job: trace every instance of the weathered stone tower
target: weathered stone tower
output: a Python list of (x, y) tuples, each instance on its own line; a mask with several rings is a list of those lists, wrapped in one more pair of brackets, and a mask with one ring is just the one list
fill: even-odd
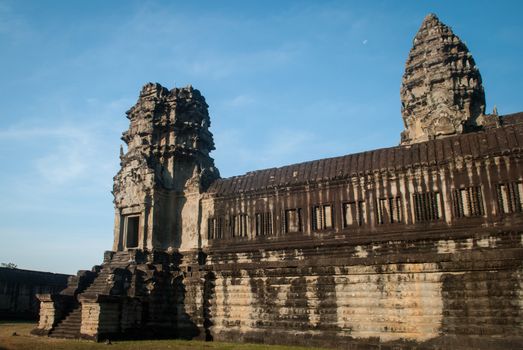
[(40, 323), (34, 334), (75, 338), (79, 337), (98, 340), (109, 337), (155, 337), (162, 336), (191, 338), (204, 336), (203, 297), (204, 281), (198, 270), (205, 258), (202, 252), (200, 228), (202, 214), (201, 197), (212, 181), (220, 176), (209, 153), (214, 147), (212, 134), (208, 130), (210, 123), (206, 102), (200, 92), (190, 87), (169, 89), (150, 83), (144, 86), (135, 105), (126, 113), (131, 125), (122, 137), (128, 148), (126, 152), (120, 150), (121, 168), (114, 178), (115, 225), (113, 251), (105, 252), (103, 265), (93, 267), (91, 271), (81, 271), (69, 280), (67, 288), (57, 295), (40, 295), (41, 306)]
[(413, 41), (413, 46), (408, 57), (402, 83), (401, 92), (402, 112), (405, 128), (401, 138), (401, 144), (410, 144), (462, 133), (475, 130), (480, 126), (485, 124), (485, 96), (480, 73), (466, 45), (444, 24), (433, 14), (429, 14), (424, 20)]
[(199, 91), (190, 87), (168, 90), (158, 84), (151, 84), (144, 85), (137, 102), (127, 113), (130, 123), (129, 129), (123, 133), (122, 139), (127, 145), (128, 149), (126, 153), (121, 152), (121, 169), (115, 177), (113, 190), (115, 207), (114, 251), (119, 251), (135, 248), (149, 250), (161, 250), (173, 252), (179, 249), (186, 250), (201, 248), (198, 238), (198, 232), (200, 213), (200, 196), (212, 180), (218, 178), (219, 174), (209, 153), (214, 147), (213, 137), (208, 129), (210, 121), (205, 100)]

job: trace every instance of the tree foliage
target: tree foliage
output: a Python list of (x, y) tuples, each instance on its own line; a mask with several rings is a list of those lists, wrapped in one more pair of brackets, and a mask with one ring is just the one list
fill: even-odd
[(10, 263), (0, 263), (0, 266), (5, 268), (16, 269), (17, 267), (17, 265), (13, 263), (9, 262)]

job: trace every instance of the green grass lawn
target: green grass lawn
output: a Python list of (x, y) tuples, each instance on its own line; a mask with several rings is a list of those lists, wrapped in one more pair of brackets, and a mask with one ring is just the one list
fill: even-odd
[(271, 350), (304, 350), (309, 348), (282, 346), (274, 346), (255, 344), (241, 344), (214, 342), (191, 341), (175, 340), (154, 340), (132, 341), (115, 341), (110, 345), (82, 340), (68, 340), (34, 336), (29, 333), (36, 325), (32, 323), (22, 322), (0, 322), (0, 350), (24, 349), (33, 350), (38, 350), (101, 349), (108, 350), (131, 349), (136, 349), (157, 350), (162, 349), (185, 350), (195, 350), (199, 349), (212, 350), (259, 350), (268, 348)]

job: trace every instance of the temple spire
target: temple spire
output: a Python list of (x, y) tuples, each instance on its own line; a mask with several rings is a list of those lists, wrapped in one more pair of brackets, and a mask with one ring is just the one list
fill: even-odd
[(401, 144), (409, 144), (461, 133), (476, 127), (477, 118), (484, 115), (485, 107), (485, 97), (480, 73), (466, 45), (453, 33), (451, 29), (440, 21), (436, 15), (431, 13), (427, 15), (413, 41), (413, 45), (407, 60), (401, 90), (402, 114), (405, 126), (405, 130), (402, 134)]

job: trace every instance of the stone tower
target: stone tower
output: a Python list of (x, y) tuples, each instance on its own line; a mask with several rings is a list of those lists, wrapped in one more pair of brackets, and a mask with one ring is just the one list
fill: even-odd
[(205, 100), (198, 90), (188, 87), (169, 90), (158, 84), (149, 83), (144, 86), (137, 102), (127, 113), (130, 124), (129, 129), (123, 133), (122, 139), (128, 146), (127, 152), (121, 151), (121, 169), (115, 177), (113, 189), (115, 208), (114, 250), (120, 251), (135, 248), (150, 250), (189, 250), (199, 248), (198, 234), (200, 205), (200, 195), (219, 174), (209, 153), (214, 149), (213, 135), (208, 131), (210, 120)]
[(409, 144), (466, 132), (486, 123), (484, 114), (485, 110), (485, 97), (480, 73), (466, 45), (444, 24), (433, 14), (429, 14), (424, 20), (413, 41), (413, 46), (408, 57), (402, 83), (401, 92), (402, 112), (405, 128), (401, 136), (401, 145)]

